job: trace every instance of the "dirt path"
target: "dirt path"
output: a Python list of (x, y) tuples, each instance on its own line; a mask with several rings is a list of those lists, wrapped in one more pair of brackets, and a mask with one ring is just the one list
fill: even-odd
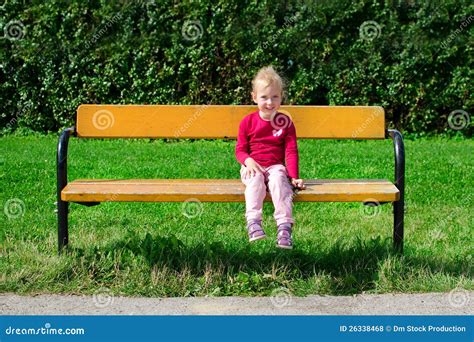
[(116, 297), (105, 289), (91, 296), (61, 295), (49, 295), (23, 296), (5, 293), (0, 295), (0, 315), (163, 315), (381, 315), (474, 315), (474, 291), (468, 291), (460, 289), (445, 293), (365, 295), (349, 296), (319, 296), (295, 297), (284, 291), (277, 292), (271, 297), (208, 297), (186, 298), (152, 298)]

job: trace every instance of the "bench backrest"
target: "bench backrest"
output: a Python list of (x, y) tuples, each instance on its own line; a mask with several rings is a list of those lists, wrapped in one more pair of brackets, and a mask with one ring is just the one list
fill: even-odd
[[(87, 105), (80, 105), (77, 111), (76, 130), (78, 137), (91, 138), (230, 138), (236, 138), (240, 121), (246, 115), (257, 110), (257, 106), (230, 105)], [(359, 139), (385, 139), (385, 117), (383, 108), (376, 106), (282, 106), (280, 111), (288, 115), (295, 125), (298, 138)]]

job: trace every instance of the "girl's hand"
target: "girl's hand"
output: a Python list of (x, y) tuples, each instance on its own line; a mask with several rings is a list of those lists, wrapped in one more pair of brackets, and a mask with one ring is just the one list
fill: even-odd
[(306, 189), (306, 187), (302, 179), (299, 179), (291, 178), (291, 183), (294, 187), (302, 190)]
[(264, 168), (260, 165), (252, 158), (251, 159), (250, 157), (245, 160), (245, 164), (244, 177), (245, 179), (249, 177), (255, 176), (257, 172), (262, 173), (264, 173)]

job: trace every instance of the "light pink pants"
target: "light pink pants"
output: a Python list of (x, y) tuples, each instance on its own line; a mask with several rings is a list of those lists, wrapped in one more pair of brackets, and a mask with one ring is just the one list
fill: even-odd
[(262, 216), (263, 202), (266, 196), (267, 188), (270, 193), (275, 210), (274, 215), (277, 225), (288, 223), (295, 224), (292, 216), (293, 194), (292, 188), (288, 178), (286, 169), (284, 165), (279, 164), (265, 167), (265, 173), (258, 173), (254, 176), (247, 176), (247, 179), (244, 179), (244, 166), (241, 167), (240, 173), (242, 182), (246, 185), (245, 193), (246, 205), (246, 212), (245, 216), (248, 222), (252, 220), (262, 221)]

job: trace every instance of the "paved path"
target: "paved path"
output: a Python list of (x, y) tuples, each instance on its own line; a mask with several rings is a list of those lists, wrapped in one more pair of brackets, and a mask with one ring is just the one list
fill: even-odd
[(454, 290), (448, 293), (398, 294), (343, 296), (317, 296), (295, 297), (283, 291), (277, 293), (272, 297), (206, 297), (184, 298), (152, 298), (116, 297), (106, 290), (102, 290), (92, 296), (62, 295), (49, 295), (23, 296), (5, 293), (0, 295), (0, 315), (160, 315), (382, 315), (474, 315), (474, 291)]

